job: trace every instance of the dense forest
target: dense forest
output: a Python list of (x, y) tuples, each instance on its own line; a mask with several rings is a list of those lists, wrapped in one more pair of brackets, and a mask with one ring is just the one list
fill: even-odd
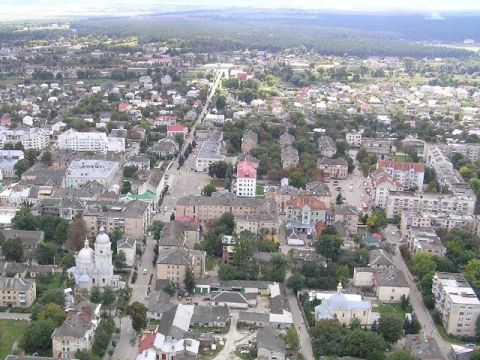
[(303, 45), (309, 50), (314, 50), (323, 55), (350, 55), (362, 57), (371, 56), (405, 56), (418, 58), (429, 57), (465, 57), (472, 56), (472, 52), (457, 49), (422, 45), (403, 40), (396, 35), (383, 32), (372, 32), (355, 29), (325, 27), (316, 23), (309, 23), (270, 19), (224, 20), (226, 19), (174, 16), (158, 16), (80, 20), (73, 23), (73, 27), (80, 35), (99, 34), (114, 36), (138, 36), (141, 42), (162, 41), (178, 39), (184, 42), (188, 51), (203, 52), (208, 52), (232, 50), (242, 50), (246, 48), (256, 48), (268, 50), (276, 50)]

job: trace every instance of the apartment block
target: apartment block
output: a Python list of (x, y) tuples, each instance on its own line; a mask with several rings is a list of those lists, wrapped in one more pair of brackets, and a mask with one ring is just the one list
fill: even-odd
[(4, 277), (0, 277), (0, 306), (5, 307), (15, 307), (28, 308), (32, 305), (35, 300), (36, 296), (36, 285), (35, 280), (30, 280), (18, 278)]
[(404, 190), (416, 189), (421, 192), (423, 191), (424, 169), (424, 164), (422, 163), (396, 162), (398, 161), (379, 160), (376, 167), (377, 172), (383, 172), (387, 174), (394, 181), (400, 183)]
[(236, 195), (240, 197), (256, 197), (256, 179), (257, 173), (256, 164), (248, 161), (241, 161), (237, 166), (236, 192)]
[(413, 228), (408, 232), (406, 237), (408, 246), (410, 253), (414, 255), (420, 253), (428, 253), (435, 256), (445, 256), (446, 248), (444, 247), (442, 242), (432, 227), (419, 227), (417, 228)]

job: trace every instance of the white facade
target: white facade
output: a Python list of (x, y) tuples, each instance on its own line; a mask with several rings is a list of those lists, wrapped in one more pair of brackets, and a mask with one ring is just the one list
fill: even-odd
[(57, 148), (62, 149), (67, 149), (77, 151), (106, 151), (108, 148), (108, 141), (106, 133), (96, 132), (78, 132), (72, 129), (71, 129), (58, 136)]
[(256, 197), (256, 179), (254, 178), (237, 178), (236, 187), (236, 192), (237, 196), (244, 197)]
[(21, 142), (25, 150), (26, 149), (31, 149), (42, 150), (48, 147), (50, 139), (49, 135), (47, 130), (39, 128), (32, 128), (27, 132), (25, 132), (21, 138)]
[(357, 133), (349, 132), (350, 133), (346, 133), (346, 141), (349, 145), (359, 147), (362, 145), (362, 135), (361, 133)]
[(102, 160), (73, 160), (67, 169), (65, 176), (65, 188), (77, 188), (89, 182), (96, 181), (104, 186), (108, 185), (118, 169), (119, 165), (117, 162)]

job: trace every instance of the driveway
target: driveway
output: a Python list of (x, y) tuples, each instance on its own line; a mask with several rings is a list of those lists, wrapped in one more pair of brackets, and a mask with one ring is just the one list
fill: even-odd
[(231, 321), (230, 328), (229, 332), (225, 335), (226, 341), (224, 347), (214, 359), (217, 360), (235, 360), (239, 358), (234, 354), (237, 347), (241, 345), (246, 343), (254, 338), (256, 333), (254, 332), (240, 332), (237, 330), (237, 326), (239, 315), (239, 311), (232, 311), (232, 316)]

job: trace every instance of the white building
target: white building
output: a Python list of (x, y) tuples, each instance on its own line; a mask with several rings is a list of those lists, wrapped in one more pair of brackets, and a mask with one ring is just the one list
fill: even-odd
[(24, 152), (20, 150), (0, 150), (0, 180), (6, 178), (12, 178), (16, 177), (15, 171), (14, 167), (16, 163), (24, 158)]
[(65, 181), (64, 188), (77, 188), (89, 182), (96, 181), (104, 186), (108, 185), (111, 180), (117, 171), (119, 166), (118, 162), (102, 160), (73, 160), (67, 169), (65, 176)]
[(100, 132), (78, 132), (74, 129), (70, 129), (58, 136), (57, 148), (62, 149), (67, 149), (77, 151), (106, 151), (108, 148), (108, 143), (107, 134)]
[(415, 189), (421, 192), (423, 191), (424, 169), (424, 163), (415, 163), (401, 162), (385, 160), (378, 160), (376, 168), (378, 172), (384, 172), (390, 176), (393, 180), (401, 184), (404, 190), (408, 190)]
[(357, 147), (360, 147), (362, 144), (362, 135), (361, 133), (353, 132), (350, 132), (346, 133), (346, 141), (349, 145)]
[(31, 128), (23, 134), (21, 138), (21, 142), (25, 150), (26, 149), (31, 149), (42, 150), (47, 147), (48, 147), (50, 139), (48, 131), (46, 129), (38, 128)]
[(236, 194), (237, 196), (242, 197), (256, 197), (256, 179), (257, 171), (256, 166), (254, 163), (247, 161), (241, 161), (237, 166)]
[(85, 247), (81, 249), (76, 257), (76, 266), (67, 271), (74, 277), (77, 287), (89, 290), (93, 287), (111, 287), (115, 289), (119, 287), (119, 276), (113, 274), (112, 254), (111, 243), (109, 237), (104, 231), (103, 226), (95, 239), (94, 249), (90, 248), (88, 239), (85, 240)]

